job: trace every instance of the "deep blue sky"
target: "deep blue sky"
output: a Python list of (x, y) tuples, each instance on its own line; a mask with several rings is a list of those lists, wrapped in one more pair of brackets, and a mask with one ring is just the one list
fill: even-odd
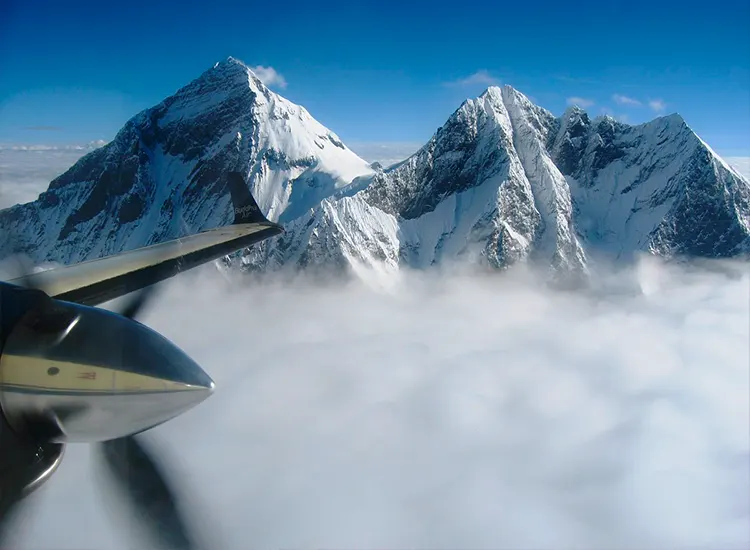
[[(750, 1), (653, 2), (641, 1), (532, 2), (351, 2), (347, 3), (254, 1), (189, 3), (151, 0), (105, 1), (0, 0), (0, 142), (53, 143), (110, 139), (129, 117), (159, 101), (229, 54), (251, 65), (273, 66), (289, 84), (278, 92), (303, 106), (346, 141), (425, 141), (465, 98), (479, 95), (493, 79), (514, 86), (557, 115), (563, 111), (569, 98), (578, 97), (593, 102), (590, 113), (610, 112), (631, 122), (641, 122), (662, 113), (679, 112), (714, 149), (725, 155), (750, 155)], [(647, 104), (660, 99), (666, 107), (659, 112)], [(615, 94), (639, 101), (639, 105), (614, 99)]]

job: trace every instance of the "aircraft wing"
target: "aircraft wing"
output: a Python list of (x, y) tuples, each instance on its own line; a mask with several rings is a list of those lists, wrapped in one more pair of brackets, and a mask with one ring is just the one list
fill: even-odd
[(97, 305), (172, 277), (178, 273), (217, 259), (283, 232), (283, 228), (264, 217), (240, 173), (232, 172), (226, 175), (235, 215), (233, 224), (204, 231), (199, 233), (89, 261), (32, 274), (8, 282), (12, 284), (40, 288), (53, 298), (88, 305)]

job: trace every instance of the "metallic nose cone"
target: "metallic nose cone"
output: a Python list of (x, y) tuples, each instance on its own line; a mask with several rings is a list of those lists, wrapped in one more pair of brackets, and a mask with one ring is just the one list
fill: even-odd
[[(213, 381), (191, 358), (161, 335), (137, 322), (104, 310), (63, 302), (56, 302), (57, 311), (30, 314), (15, 326), (5, 344), (0, 361), (0, 404), (10, 424), (17, 429), (22, 429), (27, 418), (47, 417), (55, 426), (53, 441), (67, 442), (108, 440), (140, 432), (173, 418), (202, 402), (211, 394), (215, 386)], [(55, 322), (39, 317), (46, 315)]]

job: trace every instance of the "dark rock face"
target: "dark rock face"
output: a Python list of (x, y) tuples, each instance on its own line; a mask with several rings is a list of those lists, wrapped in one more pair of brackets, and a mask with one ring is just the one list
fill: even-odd
[(481, 184), (482, 182), (507, 170), (507, 149), (501, 145), (506, 139), (481, 108), (470, 102), (465, 102), (425, 146), (408, 160), (389, 172), (387, 177), (380, 178), (376, 177), (365, 192), (368, 201), (383, 210), (397, 215), (404, 219), (415, 219), (434, 210), (437, 205), (447, 197)]
[(734, 177), (715, 160), (708, 150), (700, 149), (686, 166), (684, 178), (686, 182), (684, 192), (677, 197), (675, 206), (666, 218), (653, 233), (651, 238), (652, 250), (666, 256), (685, 256), (707, 258), (728, 258), (750, 255), (750, 243), (747, 224), (742, 221), (747, 219), (750, 212), (750, 187)]

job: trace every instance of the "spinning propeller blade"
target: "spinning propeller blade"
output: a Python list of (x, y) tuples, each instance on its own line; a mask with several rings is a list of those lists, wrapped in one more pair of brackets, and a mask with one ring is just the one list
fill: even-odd
[[(127, 322), (123, 318), (135, 320), (153, 297), (156, 284), (189, 269), (217, 260), (284, 232), (283, 227), (266, 219), (253, 197), (242, 173), (233, 171), (225, 175), (226, 189), (231, 198), (233, 221), (228, 225), (204, 230), (175, 239), (35, 274), (27, 264), (21, 277), (2, 283), (0, 297), (0, 358), (3, 406), (0, 410), (0, 548), (12, 514), (24, 497), (52, 474), (62, 458), (65, 442), (74, 440), (76, 419), (84, 423), (83, 435), (98, 443), (99, 457), (132, 509), (137, 510), (147, 533), (155, 544), (190, 550), (198, 547), (194, 522), (188, 521), (186, 501), (180, 499), (164, 473), (169, 467), (136, 434), (180, 414), (206, 398), (214, 388), (213, 381), (186, 354), (140, 324)], [(112, 387), (70, 385), (58, 386), (68, 378), (60, 376), (52, 386), (44, 384), (48, 377), (55, 377), (70, 365), (85, 367), (74, 380), (104, 380), (111, 375)], [(129, 295), (116, 316), (89, 308)], [(31, 246), (21, 234), (6, 238), (20, 255)], [(151, 348), (147, 358), (130, 352), (149, 341)], [(102, 409), (109, 417), (108, 427), (114, 431), (98, 431)], [(46, 351), (59, 366), (45, 363)], [(93, 410), (94, 423), (86, 424), (87, 414)], [(39, 418), (29, 419), (27, 414), (37, 414), (34, 407), (40, 408)], [(136, 413), (130, 421), (122, 411)], [(33, 398), (17, 397), (28, 393), (35, 394)], [(26, 366), (41, 365), (39, 372)], [(136, 392), (129, 380), (142, 380), (135, 384)], [(16, 377), (8, 383), (7, 372)], [(102, 393), (114, 400), (100, 399)], [(67, 409), (62, 403), (73, 402)]]
[[(112, 479), (117, 491), (136, 515), (148, 537), (157, 547), (184, 550), (194, 550), (200, 548), (194, 525), (186, 516), (187, 505), (177, 497), (177, 493), (165, 474), (169, 467), (136, 434), (96, 444), (98, 448), (97, 456)], [(0, 456), (0, 472), (3, 482), (0, 492), (0, 549), (12, 530), (12, 520), (25, 496), (30, 492), (29, 462), (38, 461), (41, 467), (49, 463), (50, 475), (61, 459), (64, 445), (52, 442), (51, 438), (56, 436), (54, 420), (42, 417), (25, 421), (26, 433), (20, 433), (10, 428), (1, 413), (2, 423), (0, 430), (0, 439), (15, 438), (14, 444), (2, 446), (14, 449), (14, 456)], [(36, 304), (32, 311), (40, 320), (39, 330), (54, 331), (59, 323), (55, 322), (55, 302), (47, 296), (43, 288), (34, 288), (28, 283), (29, 292), (35, 293)], [(134, 320), (154, 296), (156, 285), (152, 285), (132, 294), (116, 312), (123, 316)], [(30, 271), (28, 268), (20, 280), (27, 282)]]
[(155, 285), (152, 285), (132, 294), (124, 305), (116, 311), (123, 316), (134, 320), (147, 303), (153, 298), (155, 291)]
[(101, 443), (99, 447), (103, 462), (122, 495), (126, 498), (130, 509), (138, 516), (150, 539), (162, 547), (189, 550), (196, 549), (200, 547), (184, 516), (184, 511), (175, 491), (167, 481), (165, 474), (166, 469), (153, 452), (148, 450), (142, 438), (135, 436), (130, 436)]

